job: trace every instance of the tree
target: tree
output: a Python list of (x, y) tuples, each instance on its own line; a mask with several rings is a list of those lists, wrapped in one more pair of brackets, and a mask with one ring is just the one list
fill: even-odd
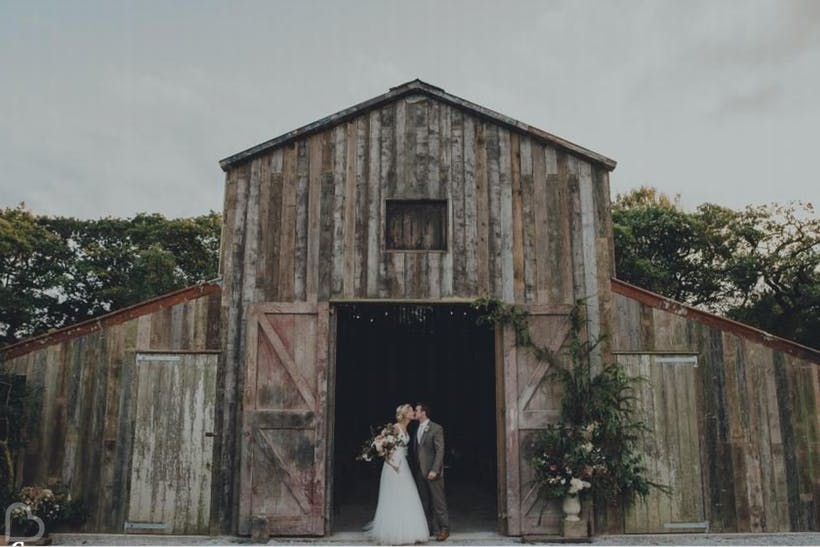
[(65, 282), (65, 276), (71, 253), (61, 238), (38, 223), (36, 218), (22, 207), (3, 210), (0, 216), (0, 303), (0, 342), (11, 341), (62, 323), (67, 319), (58, 312), (60, 296), (57, 289)]
[(612, 208), (616, 253), (616, 271), (619, 278), (671, 298), (737, 319), (772, 333), (814, 347), (820, 347), (820, 225), (810, 204), (771, 205), (747, 208), (738, 211), (712, 204), (703, 204), (693, 212), (682, 211), (677, 202), (651, 188), (642, 188), (616, 198)]
[(217, 274), (221, 216), (214, 212), (194, 218), (167, 219), (159, 214), (141, 214), (129, 219), (108, 218), (85, 220), (67, 217), (36, 216), (22, 208), (0, 210), (0, 299), (4, 304), (0, 309), (0, 344), (11, 343), (22, 338), (98, 316), (104, 313), (140, 302), (166, 292), (215, 278)]
[(723, 275), (724, 263), (727, 251), (719, 234), (697, 215), (690, 214), (680, 209), (677, 202), (651, 188), (643, 188), (617, 197), (612, 209), (616, 256), (616, 272), (619, 278), (682, 302), (718, 310), (726, 295), (727, 288)]

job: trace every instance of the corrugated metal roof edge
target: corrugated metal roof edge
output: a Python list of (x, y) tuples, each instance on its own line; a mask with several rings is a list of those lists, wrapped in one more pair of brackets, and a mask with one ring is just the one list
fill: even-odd
[(730, 333), (774, 349), (779, 350), (809, 361), (820, 363), (820, 351), (774, 335), (756, 328), (676, 301), (616, 278), (611, 278), (611, 287), (613, 292), (633, 299), (653, 308), (663, 310), (707, 325), (722, 331)]
[(408, 95), (421, 94), (435, 98), (453, 106), (470, 112), (480, 117), (532, 136), (540, 140), (550, 143), (605, 167), (609, 171), (613, 170), (618, 163), (614, 160), (557, 136), (448, 93), (440, 88), (417, 79), (392, 88), (386, 93), (335, 113), (221, 160), (219, 165), (225, 172), (233, 165), (257, 156), (273, 148), (320, 131), (387, 103)]
[(110, 313), (17, 342), (0, 348), (0, 362), (21, 356), (36, 350), (56, 344), (69, 339), (85, 335), (110, 326), (122, 323), (140, 316), (187, 301), (215, 293), (221, 290), (220, 284), (216, 282), (207, 282), (170, 292), (165, 294)]

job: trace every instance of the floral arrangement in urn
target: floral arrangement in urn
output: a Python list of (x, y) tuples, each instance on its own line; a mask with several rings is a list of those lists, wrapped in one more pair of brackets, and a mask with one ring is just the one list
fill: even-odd
[(392, 452), (400, 442), (400, 433), (395, 424), (390, 423), (375, 429), (371, 427), (371, 437), (364, 442), (356, 459), (358, 461), (371, 462), (380, 458), (384, 459), (389, 457)]
[(578, 520), (579, 498), (585, 494), (590, 494), (606, 503), (617, 502), (629, 505), (636, 497), (645, 497), (653, 487), (668, 493), (669, 488), (652, 480), (645, 465), (639, 440), (649, 430), (635, 411), (636, 385), (644, 379), (629, 376), (619, 363), (604, 363), (597, 347), (603, 339), (589, 339), (587, 322), (583, 314), (584, 301), (577, 301), (568, 316), (569, 328), (568, 338), (559, 352), (536, 345), (530, 332), (527, 310), (489, 298), (476, 300), (473, 306), (483, 314), (479, 322), (512, 327), (515, 333), (516, 346), (530, 351), (536, 360), (548, 366), (547, 376), (561, 389), (561, 405), (557, 423), (548, 426), (530, 438), (528, 455), (534, 474), (533, 482), (541, 499), (564, 498), (564, 511), (569, 515), (566, 520)]
[(606, 458), (600, 447), (596, 447), (592, 441), (599, 424), (594, 422), (582, 427), (574, 427), (561, 424), (549, 426), (534, 444), (535, 452), (533, 466), (544, 496), (556, 498), (577, 494), (586, 489), (590, 488), (608, 473)]

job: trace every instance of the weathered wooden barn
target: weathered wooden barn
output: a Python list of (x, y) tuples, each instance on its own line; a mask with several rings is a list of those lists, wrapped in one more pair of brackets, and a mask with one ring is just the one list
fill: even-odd
[(45, 391), (39, 424), (17, 479), (30, 484), (60, 480), (93, 508), (87, 530), (249, 534), (251, 517), (265, 517), (272, 535), (324, 535), (366, 522), (367, 501), (375, 501), (374, 475), (351, 460), (370, 425), (388, 420), (397, 402), (427, 400), (448, 433), (448, 488), (455, 524), (516, 535), (557, 533), (561, 517), (558, 505), (543, 509), (534, 499), (527, 451), (529, 437), (557, 417), (560, 400), (542, 365), (515, 347), (512, 331), (478, 327), (469, 303), (484, 295), (527, 307), (537, 342), (558, 350), (566, 342), (570, 307), (581, 298), (586, 304), (591, 336), (610, 335), (596, 362), (615, 359), (649, 380), (640, 393), (641, 410), (655, 431), (644, 440), (651, 473), (674, 490), (628, 509), (599, 507), (587, 514), (595, 533), (658, 532), (706, 528), (716, 531), (790, 531), (817, 529), (820, 497), (820, 405), (819, 352), (673, 302), (615, 279), (608, 179), (615, 161), (417, 80), (221, 161), (226, 174), (220, 284), (187, 289), (86, 324), (3, 348), (5, 365)]

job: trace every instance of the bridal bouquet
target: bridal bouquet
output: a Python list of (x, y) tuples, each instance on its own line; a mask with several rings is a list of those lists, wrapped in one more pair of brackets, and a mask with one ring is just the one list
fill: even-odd
[(371, 428), (371, 437), (363, 443), (359, 454), (356, 458), (357, 461), (371, 462), (379, 458), (387, 458), (400, 443), (400, 433), (395, 425), (391, 423), (376, 429)]

